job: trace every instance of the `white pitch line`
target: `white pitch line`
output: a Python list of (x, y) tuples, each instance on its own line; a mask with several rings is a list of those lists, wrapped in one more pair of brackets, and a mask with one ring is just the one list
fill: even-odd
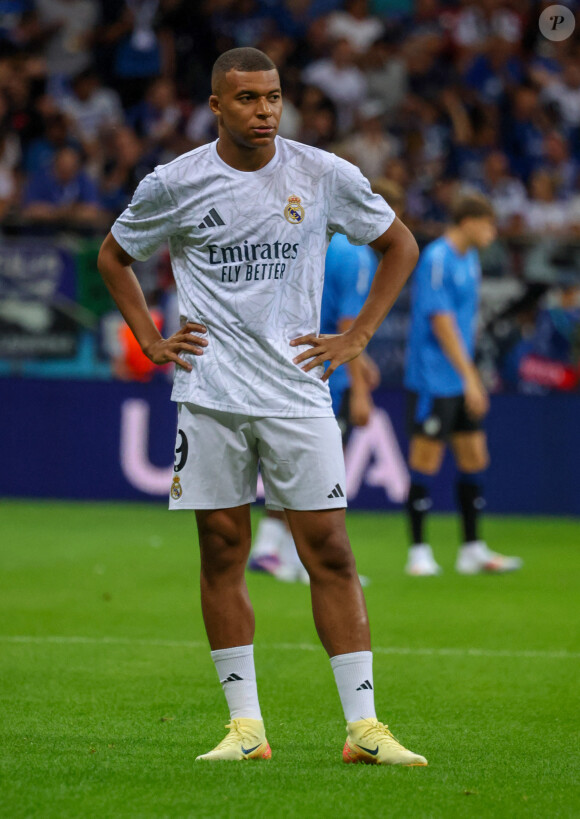
[[(580, 652), (572, 652), (564, 650), (547, 651), (543, 650), (512, 650), (473, 648), (437, 648), (385, 647), (375, 646), (372, 651), (377, 654), (408, 656), (508, 658), (535, 659), (580, 659)], [(170, 648), (193, 649), (210, 649), (205, 641), (188, 641), (118, 637), (65, 636), (53, 635), (38, 636), (30, 635), (0, 635), (0, 643), (25, 644), (92, 645), (130, 646), (128, 645)], [(268, 643), (258, 644), (258, 648), (286, 651), (322, 651), (322, 646), (306, 643)]]

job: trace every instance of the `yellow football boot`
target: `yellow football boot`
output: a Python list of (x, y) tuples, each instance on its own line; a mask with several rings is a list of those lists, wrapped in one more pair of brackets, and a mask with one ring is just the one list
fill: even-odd
[(343, 762), (348, 763), (356, 763), (411, 766), (424, 766), (428, 764), (425, 758), (406, 749), (397, 741), (387, 727), (376, 719), (366, 719), (347, 723), (347, 739), (343, 751)]
[(196, 758), (198, 760), (232, 760), (271, 759), (271, 749), (265, 735), (264, 722), (260, 720), (245, 718), (232, 719), (226, 726), (230, 731), (225, 738), (211, 751)]

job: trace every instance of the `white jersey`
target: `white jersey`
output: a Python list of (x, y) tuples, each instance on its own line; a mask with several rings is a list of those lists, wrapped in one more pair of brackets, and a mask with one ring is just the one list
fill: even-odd
[(394, 213), (381, 197), (372, 193), (368, 182), (354, 165), (321, 150), (277, 137), (275, 157), (264, 167), (254, 172), (238, 171), (219, 158), (216, 141), (185, 154), (164, 166), (159, 166), (140, 183), (131, 203), (112, 226), (112, 234), (124, 250), (137, 260), (146, 260), (164, 241), (168, 240), (182, 319), (205, 324), (208, 343), (202, 356), (182, 355), (193, 365), (192, 373), (176, 367), (172, 398), (176, 401), (253, 416), (300, 417), (333, 415), (327, 384), (321, 381), (322, 367), (306, 373), (291, 360), (305, 347), (290, 347), (290, 339), (319, 331), (325, 255), (330, 239), (335, 232), (345, 233), (353, 244), (365, 245), (379, 237), (392, 224)]

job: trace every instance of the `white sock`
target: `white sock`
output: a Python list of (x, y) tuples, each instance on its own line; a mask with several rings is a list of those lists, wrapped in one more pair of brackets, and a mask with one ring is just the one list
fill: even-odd
[(266, 555), (274, 555), (279, 556), (280, 548), (282, 541), (286, 537), (287, 531), (284, 521), (275, 518), (263, 517), (259, 523), (251, 553), (252, 558), (259, 558)]
[(224, 691), (230, 712), (231, 719), (240, 718), (262, 719), (258, 698), (253, 652), (253, 645), (247, 645), (211, 651), (211, 655)]
[(376, 718), (374, 695), (372, 664), (372, 651), (362, 651), (338, 655), (329, 658), (333, 669), (340, 699), (343, 707), (345, 717), (347, 722), (355, 722), (360, 720)]

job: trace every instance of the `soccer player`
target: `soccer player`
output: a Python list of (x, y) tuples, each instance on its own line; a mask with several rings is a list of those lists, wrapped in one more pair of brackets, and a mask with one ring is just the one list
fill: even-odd
[[(321, 642), (329, 654), (347, 724), (343, 761), (425, 766), (426, 758), (405, 749), (376, 717), (369, 628), (365, 604), (345, 526), (344, 469), (340, 432), (333, 416), (326, 378), (341, 364), (359, 356), (389, 310), (418, 259), (413, 237), (353, 165), (321, 151), (276, 136), (283, 104), (278, 73), (270, 58), (255, 49), (241, 48), (222, 53), (213, 67), (210, 108), (217, 117), (219, 140), (187, 153), (147, 176), (103, 243), (98, 266), (115, 300), (146, 355), (158, 365), (172, 360), (177, 366), (172, 397), (179, 405), (175, 471), (170, 493), (170, 509), (195, 509), (200, 544), (202, 612), (215, 666), (231, 713), (228, 734), (203, 760), (267, 759), (271, 754), (260, 711), (253, 654), (254, 616), (245, 581), (245, 567), (250, 547), (250, 503), (254, 500), (259, 459), (269, 507), (285, 509), (301, 560), (309, 572), (314, 619)], [(325, 338), (318, 333), (325, 251), (333, 233), (344, 232), (355, 244), (370, 244), (383, 255), (366, 303), (348, 332)], [(130, 263), (147, 257), (166, 239), (169, 245), (184, 326), (166, 340), (153, 324)]]
[(438, 575), (441, 571), (424, 536), (426, 514), (431, 506), (430, 485), (441, 466), (446, 444), (450, 443), (458, 471), (456, 490), (464, 537), (456, 562), (456, 569), (460, 574), (499, 573), (519, 569), (523, 562), (518, 557), (508, 557), (492, 552), (479, 536), (479, 513), (484, 505), (483, 480), (489, 459), (482, 421), (488, 410), (488, 397), (473, 360), (479, 286), (481, 274), (478, 252), (492, 242), (496, 234), (494, 213), (490, 202), (480, 194), (468, 193), (459, 196), (452, 208), (452, 223), (442, 237), (430, 243), (422, 253), (413, 278), (411, 323), (404, 385), (408, 388), (409, 463), (411, 482), (407, 504), (412, 542), (405, 571), (411, 575)]

